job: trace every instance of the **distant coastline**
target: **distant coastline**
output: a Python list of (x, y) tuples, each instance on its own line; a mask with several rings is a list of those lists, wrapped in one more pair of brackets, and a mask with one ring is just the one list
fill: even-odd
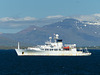
[[(0, 50), (3, 49), (3, 50), (12, 49), (16, 49), (18, 47), (16, 46), (12, 46), (14, 47), (8, 46), (0, 46)], [(23, 49), (28, 47), (21, 47)]]

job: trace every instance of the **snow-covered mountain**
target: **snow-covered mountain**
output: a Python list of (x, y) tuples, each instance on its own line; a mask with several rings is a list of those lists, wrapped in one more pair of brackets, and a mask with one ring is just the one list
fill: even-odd
[[(17, 33), (9, 34), (8, 33), (4, 34), (0, 34), (0, 37), (4, 37), (4, 38), (8, 39), (8, 41), (3, 40), (2, 42), (6, 43), (4, 44), (9, 44), (10, 39), (12, 41), (12, 40), (18, 42), (16, 41), (20, 41), (20, 42), (32, 45), (40, 44), (44, 44), (45, 41), (49, 39), (48, 38), (49, 36), (53, 36), (54, 33), (58, 33), (62, 39), (64, 39), (63, 43), (75, 43), (79, 46), (100, 46), (100, 25), (99, 23), (100, 19), (100, 15), (98, 14), (93, 14), (95, 15), (91, 15), (77, 16), (71, 17), (55, 16), (50, 16), (46, 18), (40, 20), (36, 20), (34, 21), (34, 25), (31, 25), (25, 29), (22, 30)], [(11, 42), (11, 44), (15, 45), (12, 43), (15, 43), (16, 42)], [(1, 38), (0, 40), (2, 40)]]
[(89, 25), (100, 25), (100, 14), (95, 14), (91, 15), (84, 15), (72, 17), (72, 18), (76, 19), (80, 21), (82, 21)]
[(48, 17), (38, 19), (33, 17), (26, 17), (22, 18), (8, 17), (0, 18), (0, 32), (5, 31), (6, 32), (7, 30), (10, 34), (10, 32), (13, 33), (18, 32), (29, 27), (33, 25), (41, 27), (47, 25), (55, 23), (59, 21), (61, 21), (65, 19), (71, 18), (76, 19), (82, 22), (84, 22), (84, 24), (93, 25), (100, 25), (100, 14), (95, 14), (91, 15), (87, 15), (73, 16), (66, 16), (68, 17), (60, 15), (50, 16), (46, 16)]
[(45, 25), (41, 27), (35, 26), (31, 26), (15, 34), (1, 34), (0, 36), (8, 38), (14, 40), (22, 42), (27, 43), (34, 45), (39, 44), (44, 44), (45, 41), (49, 39), (48, 38), (49, 36), (53, 36), (54, 33), (58, 33), (60, 35), (60, 39), (61, 37), (64, 41), (62, 42), (67, 43), (75, 43), (79, 46), (100, 46), (100, 25), (90, 25), (85, 23), (87, 22), (76, 20), (78, 19), (68, 18), (67, 19), (61, 20), (58, 22), (47, 25)]

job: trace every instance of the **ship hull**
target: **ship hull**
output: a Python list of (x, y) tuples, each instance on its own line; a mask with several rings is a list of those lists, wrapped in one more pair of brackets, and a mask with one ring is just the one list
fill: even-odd
[(21, 49), (15, 49), (17, 53), (18, 56), (88, 56), (92, 54), (90, 53), (84, 53), (81, 51), (39, 51), (35, 50)]

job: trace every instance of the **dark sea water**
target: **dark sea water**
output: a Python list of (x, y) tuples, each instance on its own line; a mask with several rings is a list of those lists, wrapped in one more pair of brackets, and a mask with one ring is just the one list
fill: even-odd
[(14, 51), (16, 50), (0, 50), (0, 75), (100, 75), (100, 50), (90, 50), (91, 53), (92, 51), (92, 55), (90, 56), (75, 56), (77, 57), (73, 56), (17, 56), (16, 52)]

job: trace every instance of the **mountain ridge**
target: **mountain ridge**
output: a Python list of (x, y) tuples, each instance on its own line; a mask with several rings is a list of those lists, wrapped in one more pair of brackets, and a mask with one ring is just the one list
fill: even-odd
[(98, 33), (100, 32), (100, 26), (89, 25), (84, 23), (83, 21), (80, 21), (76, 19), (70, 18), (67, 19), (65, 19), (58, 22), (47, 25), (41, 27), (35, 26), (31, 26), (17, 33), (13, 34), (1, 34), (0, 36), (12, 39), (13, 40), (14, 40), (26, 43), (28, 44), (29, 43), (31, 45), (44, 44), (44, 42), (48, 40), (48, 37), (52, 36), (53, 38), (53, 34), (57, 33), (58, 34), (60, 35), (60, 39), (61, 37), (64, 41), (62, 42), (67, 43), (75, 43), (79, 46), (95, 46), (93, 45), (99, 46), (100, 38), (99, 40), (100, 36)]

